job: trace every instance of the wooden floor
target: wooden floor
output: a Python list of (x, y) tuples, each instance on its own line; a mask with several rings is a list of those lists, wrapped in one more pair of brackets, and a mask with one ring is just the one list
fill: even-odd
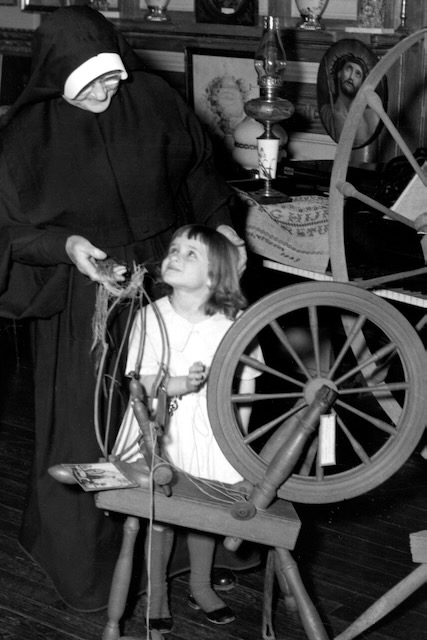
[[(371, 604), (414, 569), (409, 548), (409, 533), (427, 529), (427, 462), (416, 453), (399, 472), (380, 488), (360, 498), (333, 505), (296, 506), (303, 524), (295, 555), (306, 585), (324, 622), (331, 640), (341, 632)], [(33, 446), (33, 418), (30, 365), (20, 346), (17, 354), (11, 329), (0, 332), (0, 347), (2, 352), (0, 407), (0, 640), (101, 640), (106, 613), (80, 614), (70, 609), (59, 600), (43, 573), (18, 546), (17, 538)], [(187, 574), (172, 580), (172, 603), (176, 631), (168, 636), (172, 640), (260, 640), (261, 630), (263, 567), (238, 577), (238, 585), (224, 597), (237, 614), (236, 622), (220, 628), (204, 623), (202, 617), (186, 605)], [(425, 585), (392, 613), (360, 637), (371, 640), (427, 640), (427, 589)], [(287, 614), (281, 601), (276, 606), (275, 627), (277, 640), (298, 640), (306, 638), (296, 614)], [(142, 619), (143, 603), (139, 601), (132, 616), (125, 624), (125, 635), (145, 637)]]

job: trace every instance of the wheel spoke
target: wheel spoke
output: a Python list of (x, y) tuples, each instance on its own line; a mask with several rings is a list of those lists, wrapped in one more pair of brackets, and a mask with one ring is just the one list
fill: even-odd
[(261, 401), (265, 400), (284, 399), (302, 398), (302, 392), (294, 392), (292, 393), (278, 393), (264, 394), (260, 393), (246, 394), (233, 394), (231, 397), (231, 403), (237, 404)]
[(320, 464), (320, 457), (321, 456), (317, 455), (316, 460), (316, 481), (321, 483), (324, 479), (325, 473), (324, 471), (324, 467)]
[(388, 396), (392, 395), (391, 392), (404, 391), (409, 389), (409, 382), (400, 382), (390, 383), (373, 386), (356, 387), (352, 389), (339, 389), (339, 396), (341, 397), (347, 395), (357, 395), (365, 393), (368, 394), (372, 394), (377, 397), (381, 395)]
[(253, 442), (263, 436), (270, 431), (279, 424), (284, 424), (288, 419), (307, 406), (307, 402), (301, 402), (293, 407), (292, 409), (274, 419), (260, 427), (256, 429), (242, 439), (245, 444), (249, 444)]
[(285, 333), (276, 320), (270, 323), (270, 326), (282, 345), (287, 350), (289, 354), (294, 360), (307, 379), (311, 379), (312, 376), (294, 348), (291, 344)]
[(309, 306), (309, 323), (312, 340), (314, 352), (316, 373), (319, 378), (321, 374), (320, 355), (319, 329), (319, 325), (317, 311), (317, 307), (313, 306)]
[(342, 420), (338, 414), (336, 414), (337, 419), (337, 423), (347, 439), (354, 451), (361, 461), (363, 463), (367, 465), (371, 463), (371, 460), (369, 456), (361, 445), (357, 440), (351, 433)]
[(368, 367), (372, 364), (379, 361), (382, 358), (396, 350), (396, 346), (394, 343), (390, 343), (371, 355), (372, 356), (364, 360), (358, 365), (354, 367), (340, 377), (334, 382), (337, 386), (341, 385), (343, 382), (353, 377), (358, 373), (362, 373), (364, 369)]
[(249, 366), (261, 372), (268, 373), (276, 377), (289, 382), (293, 384), (302, 388), (304, 387), (304, 384), (300, 381), (287, 375), (280, 371), (244, 354), (240, 356), (239, 361), (241, 363)]
[(408, 225), (409, 226), (414, 227), (414, 223), (404, 216), (385, 206), (379, 202), (356, 189), (354, 185), (347, 181), (336, 184), (336, 186), (342, 195), (348, 198), (354, 198), (385, 215), (397, 221)]
[(314, 460), (315, 460), (318, 448), (318, 440), (317, 435), (311, 443), (309, 447), (305, 458), (301, 465), (297, 475), (304, 476), (309, 476), (311, 470), (313, 465)]
[(340, 365), (344, 357), (348, 352), (351, 347), (359, 334), (366, 320), (366, 316), (360, 315), (355, 321), (351, 329), (349, 331), (347, 328), (347, 338), (339, 353), (337, 355), (329, 373), (328, 378), (333, 379), (336, 371)]
[(409, 147), (384, 109), (380, 96), (372, 89), (370, 88), (365, 90), (365, 95), (368, 106), (374, 110), (381, 119), (389, 132), (399, 146), (411, 166), (420, 178), (425, 186), (427, 186), (427, 176), (421, 169), (414, 157)]
[(362, 411), (353, 406), (346, 403), (338, 399), (336, 402), (336, 404), (363, 419), (384, 432), (394, 436), (397, 432), (396, 428), (391, 425), (383, 420), (374, 417), (365, 412)]
[(368, 374), (367, 381), (370, 388), (372, 388), (379, 384), (383, 383), (386, 379), (391, 367), (393, 363), (393, 358), (395, 357), (395, 353), (392, 353), (377, 364), (377, 366)]

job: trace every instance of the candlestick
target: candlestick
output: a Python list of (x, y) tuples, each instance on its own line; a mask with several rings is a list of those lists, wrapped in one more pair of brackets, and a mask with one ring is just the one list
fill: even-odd
[(400, 24), (396, 31), (398, 33), (403, 35), (407, 35), (409, 34), (409, 30), (406, 25), (406, 21), (407, 17), (406, 14), (407, 0), (402, 0), (401, 4), (400, 15)]

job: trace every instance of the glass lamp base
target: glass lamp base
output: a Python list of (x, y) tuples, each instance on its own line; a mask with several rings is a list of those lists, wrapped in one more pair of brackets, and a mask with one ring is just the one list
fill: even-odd
[(324, 30), (325, 26), (321, 23), (319, 19), (313, 16), (308, 16), (303, 18), (303, 19), (297, 26), (298, 29), (309, 30)]
[[(258, 162), (260, 179), (264, 181), (264, 187), (251, 195), (259, 204), (275, 204), (283, 202), (290, 202), (292, 199), (285, 194), (272, 188), (272, 181), (276, 176), (277, 163), (279, 150), (279, 145), (280, 141), (278, 137), (273, 134), (270, 127), (267, 125), (263, 135), (257, 138), (258, 154)], [(263, 124), (268, 125), (268, 123)]]
[[(166, 6), (156, 6), (149, 4), (147, 4), (149, 12), (144, 16), (144, 20), (148, 21), (159, 22), (166, 22), (170, 21), (170, 17), (166, 11)], [(164, 4), (166, 3), (161, 3)]]
[(301, 16), (301, 21), (296, 27), (300, 29), (311, 30), (322, 30), (326, 27), (320, 22), (320, 18), (324, 11), (327, 5), (329, 0), (295, 0), (296, 4)]
[(267, 187), (269, 188), (260, 189), (254, 192), (251, 191), (250, 195), (257, 203), (262, 204), (276, 204), (290, 202), (292, 201), (292, 198), (281, 192), (271, 188), (272, 187)]

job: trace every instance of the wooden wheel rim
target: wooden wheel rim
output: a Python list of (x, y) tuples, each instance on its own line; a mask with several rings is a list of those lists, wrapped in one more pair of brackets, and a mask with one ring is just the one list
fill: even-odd
[(427, 404), (424, 394), (426, 381), (425, 352), (420, 339), (411, 325), (387, 302), (370, 293), (342, 283), (306, 283), (285, 288), (267, 296), (256, 303), (239, 318), (224, 338), (213, 361), (208, 384), (208, 410), (214, 434), (224, 454), (240, 473), (254, 484), (258, 483), (267, 470), (267, 464), (245, 443), (236, 420), (232, 403), (234, 373), (240, 357), (250, 342), (256, 338), (263, 329), (278, 318), (298, 310), (314, 306), (319, 308), (325, 306), (345, 312), (364, 315), (396, 345), (408, 387), (395, 437), (389, 439), (367, 464), (319, 480), (294, 474), (280, 487), (279, 497), (301, 503), (314, 503), (335, 502), (362, 494), (380, 484), (397, 470), (410, 455), (420, 440), (426, 422)]

